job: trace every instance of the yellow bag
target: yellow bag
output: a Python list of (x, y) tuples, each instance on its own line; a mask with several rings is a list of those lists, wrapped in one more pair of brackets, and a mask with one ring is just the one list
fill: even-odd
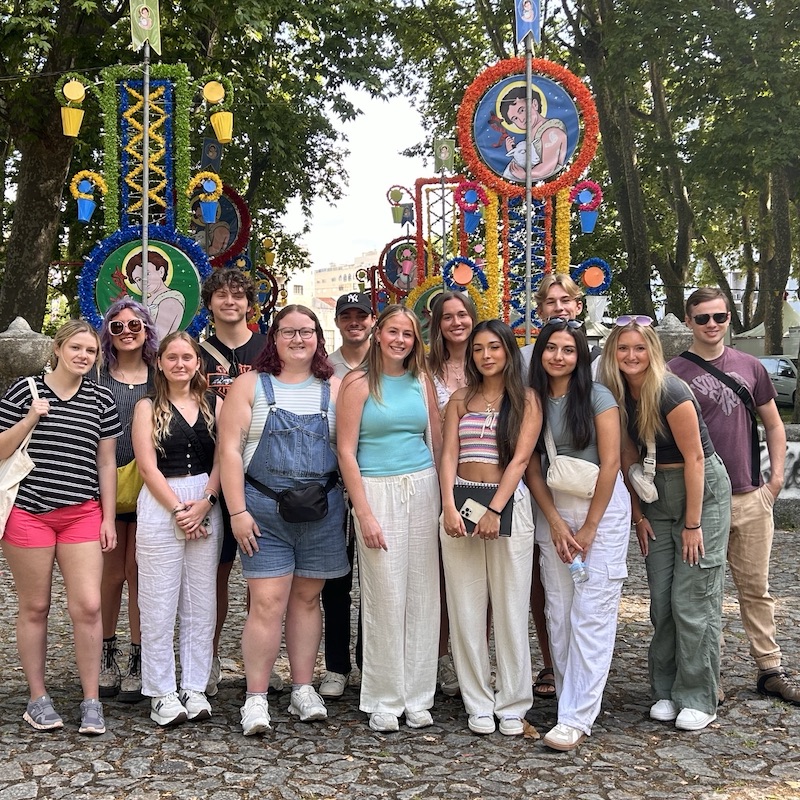
[(117, 491), (116, 514), (132, 513), (136, 511), (138, 497), (140, 491), (143, 486), (143, 480), (139, 472), (135, 459), (124, 466), (117, 468)]

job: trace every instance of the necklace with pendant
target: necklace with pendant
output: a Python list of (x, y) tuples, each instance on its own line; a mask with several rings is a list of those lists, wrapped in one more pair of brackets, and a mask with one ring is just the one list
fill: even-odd
[(499, 412), (495, 407), (495, 404), (503, 398), (505, 392), (501, 392), (495, 399), (491, 401), (487, 399), (482, 389), (481, 388), (480, 394), (486, 406), (486, 417), (481, 430), (480, 438), (483, 438), (485, 432), (488, 428), (491, 432), (494, 428)]
[[(129, 390), (133, 390), (136, 384), (128, 380), (123, 371), (118, 367), (117, 369), (118, 373), (122, 379), (122, 382), (127, 384)], [(134, 378), (137, 376), (133, 376)]]

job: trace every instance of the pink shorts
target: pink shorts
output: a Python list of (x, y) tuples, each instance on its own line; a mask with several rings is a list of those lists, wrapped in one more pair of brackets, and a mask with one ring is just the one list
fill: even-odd
[(7, 521), (4, 539), (12, 545), (23, 548), (38, 548), (53, 547), (57, 544), (69, 544), (99, 541), (102, 518), (102, 511), (98, 500), (89, 500), (80, 504), (34, 515), (14, 505)]

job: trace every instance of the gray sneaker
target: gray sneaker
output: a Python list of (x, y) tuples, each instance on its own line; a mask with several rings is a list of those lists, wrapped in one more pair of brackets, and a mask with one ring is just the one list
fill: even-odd
[(50, 696), (46, 694), (37, 699), (29, 701), (25, 712), (22, 718), (34, 728), (38, 730), (52, 730), (63, 727), (63, 721), (54, 708)]
[(116, 696), (119, 690), (121, 681), (121, 672), (116, 657), (119, 652), (116, 645), (116, 635), (111, 638), (103, 640), (103, 648), (101, 660), (101, 669), (99, 679), (99, 693), (100, 697), (112, 697)]
[(80, 704), (81, 722), (79, 729), (79, 734), (94, 735), (99, 735), (106, 732), (106, 728), (104, 720), (102, 704), (96, 699), (87, 699)]

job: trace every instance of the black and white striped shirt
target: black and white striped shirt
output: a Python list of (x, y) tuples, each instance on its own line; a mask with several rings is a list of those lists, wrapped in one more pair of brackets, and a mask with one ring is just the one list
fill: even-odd
[[(36, 385), (40, 397), (49, 401), (51, 410), (46, 416), (42, 416), (34, 429), (27, 451), (34, 462), (34, 470), (21, 482), (15, 505), (31, 513), (42, 513), (99, 498), (97, 463), (98, 444), (101, 439), (114, 438), (121, 434), (121, 426), (111, 391), (85, 378), (74, 396), (67, 400), (62, 400), (46, 385), (41, 377), (35, 377)], [(7, 430), (27, 415), (32, 399), (27, 380), (23, 378), (14, 383), (0, 402), (0, 430)]]

